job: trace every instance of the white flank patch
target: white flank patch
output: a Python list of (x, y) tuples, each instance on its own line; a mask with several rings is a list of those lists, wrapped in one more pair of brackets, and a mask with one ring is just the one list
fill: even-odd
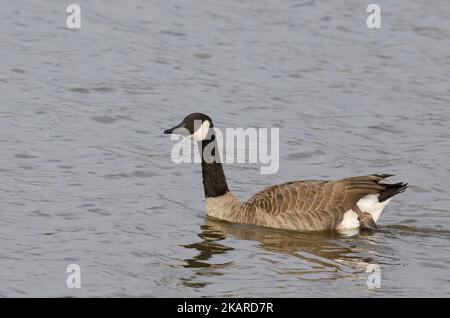
[(386, 205), (390, 202), (392, 198), (380, 203), (378, 200), (379, 195), (377, 194), (368, 194), (359, 200), (357, 203), (358, 208), (363, 212), (366, 212), (371, 214), (374, 221), (377, 222), (382, 212)]
[(360, 224), (359, 220), (358, 222), (358, 217), (357, 213), (352, 210), (349, 210), (344, 214), (343, 219), (339, 225), (337, 226), (337, 230), (342, 230), (359, 228)]
[(210, 126), (210, 122), (207, 120), (205, 120), (202, 124), (200, 128), (191, 135), (189, 137), (194, 140), (197, 141), (201, 141), (205, 139), (209, 131)]

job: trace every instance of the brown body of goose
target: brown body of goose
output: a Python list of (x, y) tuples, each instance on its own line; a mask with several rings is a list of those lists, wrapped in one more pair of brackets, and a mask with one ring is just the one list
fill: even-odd
[[(376, 228), (376, 222), (382, 209), (389, 203), (391, 196), (403, 191), (406, 187), (404, 183), (392, 184), (383, 184), (384, 176), (376, 175), (368, 175), (332, 181), (312, 180), (292, 182), (270, 187), (256, 194), (246, 202), (240, 202), (230, 191), (220, 197), (206, 198), (207, 215), (232, 222), (242, 223), (281, 229), (308, 231), (317, 231), (335, 229), (348, 229), (360, 227), (370, 229)], [(367, 201), (372, 208), (362, 210), (361, 206)], [(380, 196), (385, 197), (385, 201), (381, 201)], [(348, 214), (348, 222), (343, 220)]]
[[(202, 170), (203, 182), (206, 200), (206, 208), (208, 216), (231, 222), (261, 226), (280, 229), (304, 231), (342, 230), (358, 228), (374, 229), (382, 211), (394, 195), (405, 191), (407, 184), (403, 183), (388, 184), (385, 179), (391, 176), (386, 174), (380, 175), (376, 174), (364, 176), (360, 176), (331, 181), (323, 180), (310, 180), (289, 182), (267, 188), (257, 193), (247, 201), (242, 202), (229, 191), (220, 160), (215, 152), (216, 144), (212, 120), (206, 115), (199, 113), (194, 113), (187, 116), (182, 123), (171, 129), (165, 131), (165, 133), (178, 133), (199, 141), (202, 159)], [(205, 148), (212, 149), (211, 155), (216, 158), (215, 163), (204, 159)]]

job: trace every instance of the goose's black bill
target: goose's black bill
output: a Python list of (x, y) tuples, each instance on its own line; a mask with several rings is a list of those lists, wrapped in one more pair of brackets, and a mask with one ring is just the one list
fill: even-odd
[(165, 130), (164, 133), (165, 134), (172, 134), (175, 129), (176, 131), (176, 129), (184, 127), (184, 123), (180, 123), (180, 124), (170, 129)]

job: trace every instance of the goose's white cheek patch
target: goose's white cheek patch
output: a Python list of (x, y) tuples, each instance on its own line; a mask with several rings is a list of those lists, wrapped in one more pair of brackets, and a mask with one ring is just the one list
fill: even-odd
[(202, 124), (193, 134), (189, 136), (190, 138), (196, 141), (201, 141), (205, 139), (208, 134), (210, 126), (210, 122), (207, 120), (205, 120)]

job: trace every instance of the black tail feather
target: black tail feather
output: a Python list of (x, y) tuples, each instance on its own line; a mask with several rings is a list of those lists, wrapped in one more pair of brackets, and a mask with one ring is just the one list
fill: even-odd
[(384, 184), (385, 188), (387, 189), (380, 193), (378, 200), (380, 202), (386, 201), (388, 199), (399, 193), (403, 192), (407, 189), (408, 185), (407, 183), (399, 182), (400, 183), (390, 184)]

